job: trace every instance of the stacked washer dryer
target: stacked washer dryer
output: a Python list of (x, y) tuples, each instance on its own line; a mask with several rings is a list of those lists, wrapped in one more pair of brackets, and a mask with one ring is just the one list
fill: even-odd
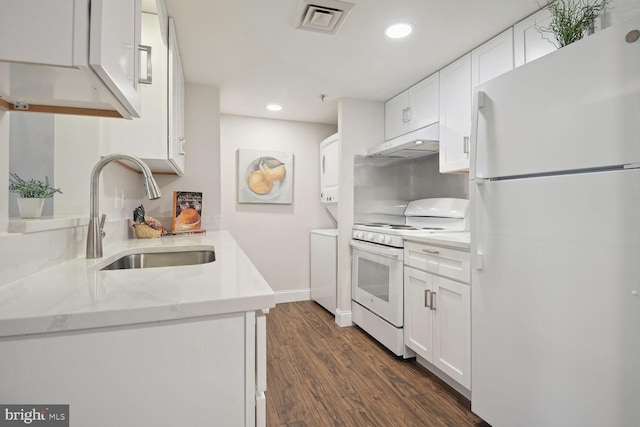
[[(311, 299), (317, 302), (333, 314), (336, 312), (337, 265), (337, 239), (338, 233), (337, 229), (318, 229), (311, 231), (310, 242), (310, 250), (311, 256), (310, 267)], [(320, 165), (321, 201), (337, 222), (338, 195), (339, 147), (339, 138), (337, 133), (325, 139), (320, 145)]]

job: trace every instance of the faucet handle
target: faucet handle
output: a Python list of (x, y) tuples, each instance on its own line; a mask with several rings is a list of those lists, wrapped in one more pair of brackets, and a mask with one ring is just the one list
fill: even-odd
[(104, 231), (104, 226), (106, 219), (106, 214), (102, 214), (100, 220), (100, 232), (102, 237), (105, 237), (106, 233)]

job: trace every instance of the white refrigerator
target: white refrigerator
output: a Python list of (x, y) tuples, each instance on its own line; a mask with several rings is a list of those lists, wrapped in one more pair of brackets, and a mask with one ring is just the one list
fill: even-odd
[(640, 26), (639, 17), (602, 31), (479, 86), (474, 94), (470, 194), (472, 214), (472, 410), (494, 427), (587, 426), (640, 426), (640, 40), (636, 40)]

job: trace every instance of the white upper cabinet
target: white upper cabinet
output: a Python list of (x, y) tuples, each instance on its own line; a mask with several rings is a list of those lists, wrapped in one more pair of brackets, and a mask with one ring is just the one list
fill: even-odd
[(472, 97), (471, 84), (471, 55), (470, 53), (457, 60), (440, 71), (440, 149), (439, 153), (440, 169), (441, 173), (450, 172), (467, 171), (469, 167), (469, 141), (471, 126), (471, 101)]
[(547, 32), (542, 32), (537, 29), (540, 27), (547, 27), (551, 20), (551, 14), (547, 9), (543, 9), (514, 25), (514, 59), (515, 67), (518, 67), (534, 60), (556, 50), (555, 40), (552, 34)]
[(185, 169), (185, 146), (186, 142), (185, 129), (185, 81), (182, 63), (178, 46), (178, 40), (174, 20), (169, 17), (169, 30), (168, 34), (169, 46), (168, 69), (168, 97), (169, 107), (168, 111), (169, 137), (169, 159), (178, 174), (182, 174)]
[[(140, 88), (138, 83), (140, 55), (138, 51), (140, 40), (140, 0), (36, 0), (3, 0), (0, 16), (0, 95), (4, 101), (2, 107), (11, 109), (16, 102), (37, 112), (36, 106), (66, 108), (66, 112), (130, 118), (140, 116)], [(51, 108), (39, 111), (61, 112)]]
[(513, 37), (513, 28), (511, 27), (505, 31), (472, 51), (472, 88), (509, 71), (514, 68)]
[[(154, 172), (173, 173), (180, 175), (184, 174), (184, 81), (178, 52), (174, 26), (164, 17), (149, 13), (142, 13), (142, 44), (151, 47), (152, 65), (151, 84), (142, 85), (142, 101), (143, 115), (139, 120), (127, 121), (103, 118), (102, 129), (101, 154), (105, 155), (116, 152), (130, 153), (143, 159)], [(168, 47), (163, 38), (161, 26), (169, 26)]]
[(389, 140), (396, 137), (438, 122), (439, 118), (439, 73), (435, 73), (391, 99), (385, 103), (385, 140)]

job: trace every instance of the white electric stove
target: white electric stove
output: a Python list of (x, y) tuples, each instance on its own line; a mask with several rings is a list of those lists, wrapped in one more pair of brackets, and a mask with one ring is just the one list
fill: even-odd
[(401, 220), (405, 224), (384, 224), (378, 223), (354, 224), (352, 232), (352, 321), (359, 326), (397, 355), (407, 358), (414, 356), (413, 352), (404, 346), (403, 333), (403, 313), (404, 277), (403, 272), (404, 238), (408, 236), (447, 232), (460, 232), (468, 229), (467, 217), (468, 199), (435, 198), (412, 201), (408, 204)]
[(457, 232), (468, 230), (468, 224), (466, 219), (468, 207), (468, 200), (451, 198), (433, 198), (411, 201), (407, 206), (404, 213), (403, 224), (367, 223), (355, 223), (352, 229), (352, 239), (392, 247), (400, 248), (404, 247), (403, 236), (422, 235), (426, 233)]

